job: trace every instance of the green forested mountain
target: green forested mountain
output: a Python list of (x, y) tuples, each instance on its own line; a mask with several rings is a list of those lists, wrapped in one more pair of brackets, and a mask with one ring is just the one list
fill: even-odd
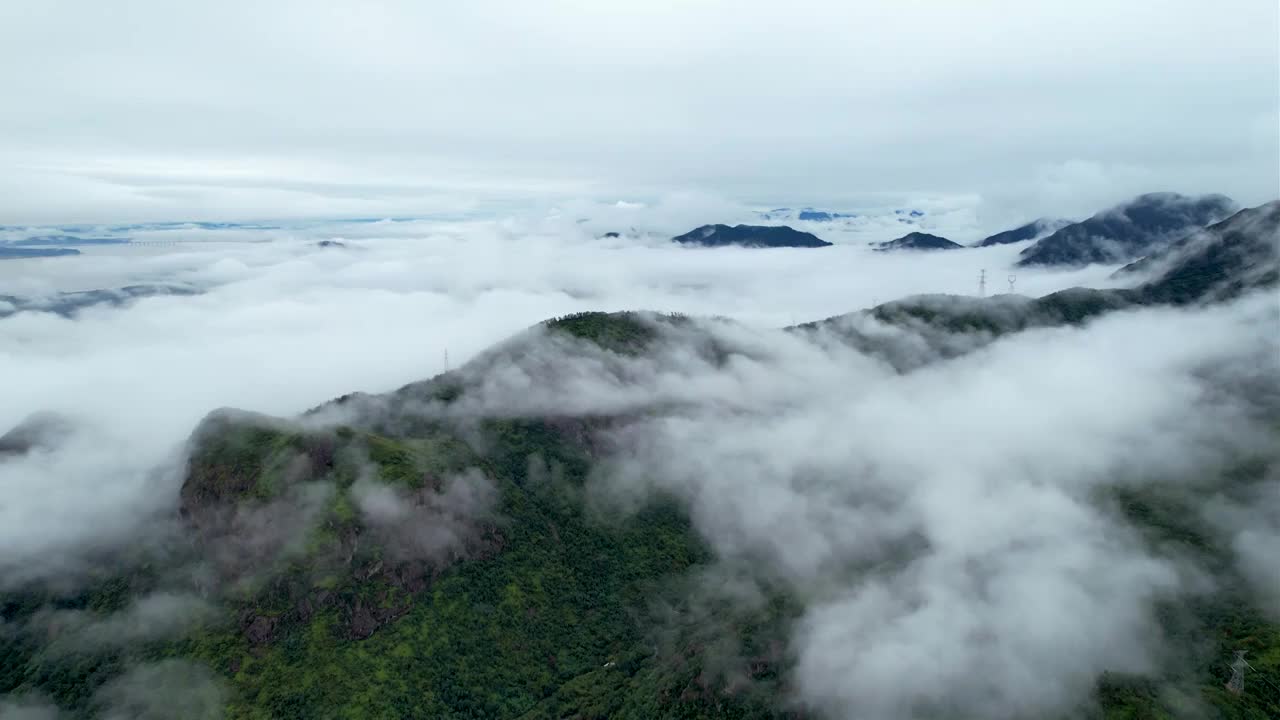
[(1041, 265), (1084, 265), (1089, 263), (1126, 262), (1148, 255), (1196, 229), (1222, 220), (1234, 212), (1237, 207), (1233, 201), (1223, 195), (1185, 196), (1174, 193), (1149, 193), (1098, 213), (1080, 222), (1066, 225), (1022, 251), (1018, 265), (1022, 267)]
[[(96, 571), (75, 586), (22, 586), (0, 597), (0, 693), (72, 718), (126, 712), (135, 717), (322, 718), (691, 718), (822, 717), (795, 692), (796, 668), (787, 640), (806, 598), (766, 580), (750, 603), (708, 590), (722, 567), (681, 501), (658, 494), (625, 509), (594, 495), (592, 477), (608, 471), (619, 428), (636, 418), (674, 412), (666, 399), (626, 411), (548, 412), (533, 405), (501, 408), (485, 403), (487, 383), (513, 357), (554, 366), (591, 347), (593, 362), (645, 357), (659, 343), (677, 342), (711, 364), (729, 365), (739, 349), (688, 318), (630, 313), (587, 313), (553, 320), (492, 350), (461, 369), (381, 396), (348, 395), (291, 420), (225, 410), (211, 414), (193, 434), (175, 516), (155, 519), (158, 529), (145, 543), (104, 555)], [(1227, 547), (1197, 519), (1195, 493), (1161, 482), (1109, 488), (1097, 496), (1146, 542), (1167, 554), (1190, 558), (1214, 579), (1205, 592), (1159, 606), (1159, 632), (1176, 653), (1146, 675), (1104, 674), (1076, 716), (1115, 718), (1209, 717), (1262, 719), (1280, 717), (1280, 625), (1238, 576)], [(1159, 279), (1133, 291), (1072, 290), (1040, 298), (914, 298), (791, 330), (791, 334), (825, 333), (906, 373), (1025, 329), (1080, 323), (1115, 310), (1165, 301), (1168, 294)], [(1241, 457), (1210, 481), (1217, 493), (1249, 493), (1280, 471), (1280, 454)], [(1227, 692), (1230, 658), (1243, 649), (1252, 667), (1244, 694)], [(898, 335), (867, 333), (867, 322), (900, 330)], [(1267, 420), (1280, 448), (1280, 417)]]

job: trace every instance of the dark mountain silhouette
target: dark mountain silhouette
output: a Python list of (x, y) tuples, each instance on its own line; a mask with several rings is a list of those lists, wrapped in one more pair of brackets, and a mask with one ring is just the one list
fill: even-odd
[(22, 455), (34, 449), (50, 449), (61, 443), (73, 431), (73, 424), (68, 418), (53, 412), (43, 412), (31, 415), (14, 427), (0, 436), (0, 458), (10, 455)]
[(827, 211), (808, 207), (797, 209), (786, 207), (782, 208), (776, 208), (766, 212), (759, 213), (761, 218), (767, 220), (787, 220), (793, 218), (800, 221), (819, 222), (831, 222), (839, 219), (852, 218), (857, 216), (856, 214)]
[(1025, 241), (1033, 239), (1042, 234), (1055, 231), (1070, 224), (1071, 221), (1059, 219), (1041, 218), (1016, 228), (989, 236), (977, 243), (976, 247), (986, 247)]
[(11, 242), (10, 245), (15, 247), (28, 246), (46, 246), (55, 245), (60, 246), (128, 244), (131, 240), (121, 237), (84, 237), (72, 235), (58, 234), (29, 237)]
[[(0, 698), (17, 692), (47, 698), (73, 717), (91, 717), (98, 697), (138, 662), (156, 657), (197, 661), (226, 689), (209, 702), (228, 717), (787, 718), (815, 717), (795, 708), (798, 671), (788, 640), (808, 598), (765, 583), (752, 586), (752, 602), (734, 603), (690, 592), (710, 579), (716, 554), (679, 502), (659, 500), (609, 515), (585, 501), (636, 418), (628, 411), (544, 415), (486, 404), (492, 376), (515, 367), (537, 382), (553, 382), (580, 353), (615, 366), (617, 383), (631, 382), (630, 360), (678, 348), (719, 367), (756, 352), (685, 317), (623, 312), (566, 315), (498, 345), (457, 369), (379, 396), (352, 393), (290, 420), (227, 410), (213, 413), (192, 433), (172, 511), (162, 518), (168, 543), (101, 549), (97, 566), (81, 587), (18, 586), (0, 593)], [(1269, 685), (1279, 681), (1280, 628), (1270, 609), (1247, 593), (1227, 561), (1234, 549), (1204, 529), (1192, 483), (1136, 482), (1097, 488), (1100, 502), (1132, 526), (1134, 537), (1165, 545), (1207, 575), (1197, 592), (1166, 597), (1156, 637), (1170, 662), (1140, 675), (1104, 676), (1092, 698), (1098, 717), (1167, 717), (1162, 686), (1186, 685), (1211, 716), (1275, 717)], [(1135, 306), (1217, 300), (1225, 289), (1274, 285), (1280, 202), (1240, 212), (1144, 262), (1154, 279), (1137, 289), (1071, 289), (1038, 298), (917, 296), (787, 330), (855, 347), (905, 373), (1027, 329), (1069, 325)], [(116, 630), (120, 613), (186, 589), (192, 583), (211, 613), (161, 640)], [(57, 416), (36, 416), (0, 437), (0, 463), (60, 443), (70, 430)], [(1248, 497), (1276, 467), (1268, 453), (1203, 481), (1213, 493)], [(1251, 649), (1250, 689), (1238, 696), (1222, 690), (1227, 659), (1241, 645)], [(461, 478), (478, 476), (493, 495), (491, 505), (471, 509), (451, 490)], [(641, 410), (646, 418), (683, 417), (684, 408), (661, 398)], [(361, 499), (395, 503), (394, 515), (372, 513)], [(440, 552), (418, 553), (424, 540), (440, 543)]]
[(1115, 275), (1120, 276), (1138, 273), (1157, 273), (1157, 278), (1141, 288), (1151, 299), (1163, 302), (1180, 303), (1227, 299), (1252, 289), (1277, 285), (1280, 281), (1280, 200), (1238, 212), (1226, 220), (1188, 235), (1171, 246), (1122, 268)]
[(735, 246), (755, 248), (788, 247), (814, 248), (831, 246), (833, 244), (822, 240), (810, 233), (799, 231), (787, 226), (758, 226), (741, 224), (734, 226), (717, 224), (703, 226), (672, 239), (677, 243), (710, 247)]
[(189, 286), (156, 284), (154, 285), (134, 285), (115, 288), (60, 293), (47, 297), (23, 297), (0, 295), (0, 318), (25, 311), (54, 313), (69, 318), (82, 309), (98, 305), (122, 306), (140, 298), (162, 295), (196, 295), (202, 291)]
[(1023, 251), (1017, 265), (1023, 267), (1042, 265), (1082, 266), (1093, 263), (1117, 263), (1131, 261), (1155, 251), (1179, 239), (1195, 229), (1224, 219), (1236, 209), (1233, 201), (1222, 195), (1190, 197), (1172, 193), (1151, 193), (1096, 214), (1081, 222), (1065, 226)]
[(60, 248), (15, 247), (0, 245), (0, 260), (9, 259), (19, 259), (63, 256), (80, 255), (80, 251), (73, 248)]
[(810, 208), (805, 208), (800, 210), (797, 216), (799, 220), (805, 221), (828, 222), (838, 219), (856, 217), (856, 215), (844, 213), (823, 211)]
[[(1165, 251), (1123, 268), (1117, 274), (1149, 273), (1150, 279), (1136, 288), (1108, 289), (1071, 288), (1037, 298), (1008, 294), (982, 298), (948, 295), (914, 296), (797, 327), (820, 328), (840, 334), (863, 353), (876, 356), (904, 372), (931, 361), (932, 357), (952, 357), (973, 351), (1002, 336), (1027, 329), (1081, 323), (1114, 310), (1155, 305), (1211, 303), (1226, 300), (1247, 291), (1280, 286), (1280, 200), (1258, 207), (1241, 211), (1226, 220), (1187, 236)], [(901, 336), (888, 336), (881, 332), (864, 332), (862, 321), (865, 317), (911, 331)], [(921, 345), (932, 352), (920, 354)]]
[(877, 251), (912, 250), (947, 250), (963, 248), (964, 246), (942, 237), (922, 232), (912, 232), (897, 239), (879, 244), (876, 248)]

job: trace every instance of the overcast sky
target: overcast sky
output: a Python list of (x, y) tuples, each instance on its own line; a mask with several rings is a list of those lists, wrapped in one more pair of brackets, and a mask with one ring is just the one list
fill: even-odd
[(574, 197), (640, 198), (691, 189), (745, 202), (862, 205), (881, 199), (963, 195), (984, 206), (1079, 214), (1146, 190), (1222, 191), (1249, 205), (1280, 196), (1280, 9), (1274, 0), (983, 1), (869, 0), (858, 2), (696, 0), (675, 4), (646, 0), (438, 3), (384, 1), (171, 3), (166, 1), (6, 0), (0, 8), (0, 222), (409, 214)]

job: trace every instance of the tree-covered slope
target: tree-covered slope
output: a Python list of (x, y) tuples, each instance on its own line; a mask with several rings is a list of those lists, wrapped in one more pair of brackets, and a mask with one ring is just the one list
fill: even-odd
[(787, 226), (765, 226), (740, 224), (733, 226), (715, 224), (705, 225), (673, 238), (673, 242), (686, 245), (713, 247), (736, 246), (754, 248), (796, 247), (803, 248), (831, 247), (832, 243), (824, 241), (811, 233), (797, 230)]
[(1099, 213), (1081, 222), (1066, 225), (1022, 251), (1018, 267), (1065, 265), (1080, 266), (1092, 263), (1126, 262), (1141, 257), (1166, 246), (1198, 228), (1221, 221), (1237, 209), (1230, 199), (1220, 195), (1190, 197), (1172, 193), (1149, 193)]
[(1118, 276), (1152, 272), (1158, 277), (1146, 288), (1153, 301), (1177, 303), (1197, 302), (1207, 299), (1228, 299), (1257, 288), (1275, 287), (1280, 282), (1280, 200), (1243, 210), (1220, 222), (1190, 234), (1172, 245), (1120, 269)]
[[(76, 715), (95, 712), (103, 689), (129, 665), (176, 657), (209, 667), (225, 686), (226, 717), (743, 717), (766, 706), (720, 696), (691, 648), (661, 637), (653, 603), (709, 556), (676, 506), (659, 502), (624, 518), (593, 511), (582, 496), (592, 457), (563, 425), (536, 419), (483, 418), (461, 425), (417, 426), (413, 436), (391, 437), (352, 427), (308, 427), (295, 422), (226, 411), (213, 414), (195, 434), (182, 494), (180, 552), (119, 557), (88, 590), (67, 596), (49, 590), (6, 596), (0, 693), (37, 692)], [(96, 644), (68, 636), (77, 649), (65, 655), (50, 641), (57, 624), (41, 620), (53, 609), (78, 613), (78, 622), (128, 611), (137, 598), (166, 592), (190, 594), (217, 606), (174, 637)], [(563, 320), (556, 327), (609, 344), (641, 340), (644, 333), (624, 316), (585, 315)], [(483, 507), (449, 507), (449, 484), (469, 475), (493, 495)], [(410, 514), (387, 523), (369, 510), (370, 477)], [(420, 533), (448, 525), (447, 537)]]
[(1019, 242), (1034, 239), (1039, 236), (1053, 232), (1072, 223), (1067, 220), (1051, 218), (1041, 218), (1010, 230), (1000, 232), (987, 237), (977, 243), (975, 247), (988, 247)]
[(920, 232), (912, 232), (890, 241), (881, 243), (875, 249), (879, 251), (898, 251), (902, 250), (919, 251), (948, 250), (965, 247), (948, 239), (932, 234)]
[[(687, 318), (631, 313), (584, 313), (550, 321), (482, 354), (462, 369), (382, 396), (349, 395), (292, 420), (219, 410), (193, 433), (177, 508), (144, 543), (103, 558), (97, 571), (77, 585), (17, 587), (0, 596), (0, 694), (57, 707), (70, 718), (110, 715), (251, 718), (720, 718), (825, 716), (799, 699), (791, 627), (809, 598), (804, 590), (767, 582), (749, 603), (739, 598), (683, 502), (658, 492), (623, 508), (596, 492), (629, 422), (680, 413), (666, 399), (623, 410), (542, 410), (536, 403), (492, 405), (494, 388), (547, 387), (585, 362), (623, 388), (646, 359), (668, 352), (729, 369), (754, 350)], [(1245, 501), (1279, 471), (1276, 456), (1242, 457), (1210, 478), (1106, 487), (1093, 501), (1159, 554), (1188, 558), (1210, 580), (1202, 593), (1161, 600), (1159, 633), (1172, 652), (1146, 675), (1105, 673), (1078, 716), (1173, 719), (1201, 712), (1224, 718), (1271, 718), (1280, 713), (1280, 692), (1270, 694), (1267, 683), (1280, 684), (1280, 627), (1233, 569), (1223, 538), (1205, 528), (1197, 512), (1202, 490)], [(1038, 298), (917, 298), (789, 331), (849, 344), (907, 373), (1026, 329), (1086, 323), (1111, 311), (1159, 302), (1152, 292), (1076, 290)], [(1244, 649), (1253, 668), (1245, 694), (1227, 692), (1227, 661)], [(524, 385), (493, 384), (516, 368)]]

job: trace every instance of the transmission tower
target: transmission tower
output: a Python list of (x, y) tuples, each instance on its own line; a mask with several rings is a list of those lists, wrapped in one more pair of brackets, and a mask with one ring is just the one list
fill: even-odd
[(1244, 676), (1246, 667), (1251, 669), (1251, 665), (1244, 659), (1245, 651), (1236, 651), (1236, 658), (1231, 665), (1232, 675), (1226, 684), (1226, 689), (1234, 694), (1239, 695), (1243, 692), (1244, 686)]
[(446, 347), (443, 354), (444, 360), (444, 370), (446, 373), (449, 372), (449, 360), (448, 351)]
[(985, 274), (985, 269), (980, 270), (979, 285), (979, 297), (985, 297), (985, 289), (986, 285)]
[(1014, 294), (1015, 283), (1016, 279), (1016, 275), (1012, 274), (1008, 276), (1009, 290), (1009, 294)]

